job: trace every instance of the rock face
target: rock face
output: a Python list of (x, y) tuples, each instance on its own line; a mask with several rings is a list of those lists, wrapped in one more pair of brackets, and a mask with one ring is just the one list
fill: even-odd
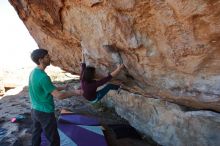
[(87, 63), (96, 66), (100, 74), (105, 73), (112, 70), (115, 65), (115, 60), (110, 53), (105, 50), (102, 46), (108, 44), (117, 46), (117, 51), (122, 58), (126, 68), (119, 78), (124, 81), (129, 91), (134, 90), (144, 96), (152, 95), (157, 98), (163, 98), (169, 101), (188, 106), (201, 109), (210, 109), (220, 111), (220, 65), (219, 61), (220, 51), (220, 0), (211, 1), (171, 0), (111, 0), (107, 1), (101, 0), (81, 0), (69, 1), (49, 0), (45, 1), (41, 0), (9, 0), (40, 47), (49, 50), (54, 65), (58, 66), (72, 73), (79, 73), (80, 56), (82, 49), (86, 54), (86, 59)]
[(121, 91), (120, 95), (110, 92), (110, 97), (104, 98), (104, 102), (110, 107), (114, 107), (116, 112), (124, 118), (128, 120), (130, 124), (143, 133), (149, 136), (158, 143), (164, 146), (220, 146), (220, 134), (219, 136), (220, 128), (220, 114), (210, 111), (191, 111), (191, 110), (178, 105), (157, 99), (147, 98), (143, 98), (139, 95), (133, 95), (126, 91)]
[[(154, 98), (174, 103), (196, 109), (220, 111), (220, 4), (220, 0), (134, 0), (76, 0), (72, 1), (68, 0), (9, 0), (15, 9), (29, 31), (40, 47), (49, 50), (53, 65), (58, 66), (72, 73), (80, 73), (80, 60), (82, 51), (86, 54), (86, 63), (96, 67), (99, 76), (103, 76), (107, 72), (112, 71), (119, 59), (122, 58), (125, 68), (123, 71), (114, 81), (123, 81), (126, 90), (140, 95), (144, 102), (148, 103), (147, 97)], [(103, 45), (112, 45), (116, 48), (110, 51), (104, 48)], [(188, 118), (184, 113), (179, 115)], [(164, 144), (171, 144), (161, 142)]]

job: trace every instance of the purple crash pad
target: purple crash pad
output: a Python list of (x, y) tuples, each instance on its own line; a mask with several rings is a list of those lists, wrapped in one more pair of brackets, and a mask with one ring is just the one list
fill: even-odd
[(99, 120), (93, 117), (88, 116), (84, 115), (72, 114), (62, 114), (61, 116), (60, 114), (59, 121), (66, 122), (67, 122), (77, 125), (81, 125), (96, 126), (100, 126), (100, 124)]
[[(107, 143), (104, 135), (99, 122), (96, 118), (90, 117), (84, 115), (68, 114), (61, 114), (58, 121), (58, 129), (60, 137), (61, 142), (61, 146), (107, 146)], [(42, 133), (42, 137), (41, 146), (47, 146), (48, 144), (47, 140), (44, 133)]]

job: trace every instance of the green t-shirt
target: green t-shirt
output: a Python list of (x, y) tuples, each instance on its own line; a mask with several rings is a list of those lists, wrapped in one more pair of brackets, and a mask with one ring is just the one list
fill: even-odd
[(42, 70), (37, 67), (31, 72), (31, 73), (29, 77), (29, 94), (31, 103), (31, 107), (36, 110), (48, 113), (50, 113), (54, 112), (54, 102), (53, 97), (51, 94), (52, 91), (56, 89), (56, 88), (51, 81), (50, 77)]

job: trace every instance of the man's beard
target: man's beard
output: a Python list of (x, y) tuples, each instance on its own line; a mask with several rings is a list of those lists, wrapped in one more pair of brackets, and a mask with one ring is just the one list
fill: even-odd
[(46, 62), (44, 62), (44, 66), (46, 67), (50, 65), (50, 61)]

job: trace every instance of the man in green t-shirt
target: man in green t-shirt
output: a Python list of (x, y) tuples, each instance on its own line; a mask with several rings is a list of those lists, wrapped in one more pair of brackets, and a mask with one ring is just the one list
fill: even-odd
[(40, 146), (41, 140), (41, 134), (43, 129), (45, 132), (46, 137), (50, 143), (50, 146), (60, 146), (60, 140), (57, 128), (57, 124), (54, 112), (54, 102), (53, 97), (55, 97), (59, 99), (63, 99), (76, 95), (82, 95), (81, 90), (75, 90), (61, 91), (65, 89), (65, 87), (55, 87), (51, 81), (50, 77), (46, 74), (45, 69), (46, 67), (50, 65), (50, 58), (47, 50), (43, 49), (35, 49), (31, 54), (31, 58), (33, 62), (37, 64), (37, 67), (33, 69), (29, 77), (29, 93), (31, 104), (31, 109), (32, 107), (31, 113), (33, 124), (32, 142), (32, 146)]

